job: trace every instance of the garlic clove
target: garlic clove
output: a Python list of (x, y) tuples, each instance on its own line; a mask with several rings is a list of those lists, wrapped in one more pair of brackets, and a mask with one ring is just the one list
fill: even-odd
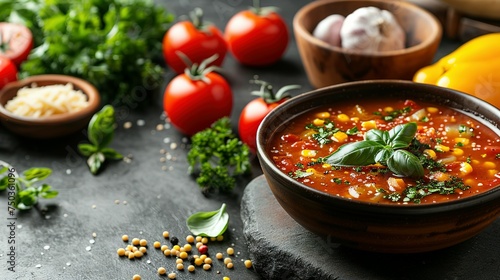
[(341, 46), (340, 30), (345, 18), (344, 16), (338, 14), (334, 14), (327, 17), (318, 23), (313, 32), (313, 36), (331, 45), (339, 47)]
[(356, 10), (346, 17), (340, 31), (341, 45), (344, 48), (368, 52), (374, 52), (396, 50), (405, 48), (405, 35), (404, 31), (398, 23), (393, 14), (388, 11), (373, 7), (364, 7)]

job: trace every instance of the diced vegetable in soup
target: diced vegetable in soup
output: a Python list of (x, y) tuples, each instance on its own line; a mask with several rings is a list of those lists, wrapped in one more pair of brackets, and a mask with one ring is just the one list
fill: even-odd
[(277, 167), (289, 176), (310, 187), (333, 195), (366, 202), (392, 204), (425, 204), (456, 200), (486, 191), (500, 185), (500, 139), (494, 131), (483, 123), (467, 115), (452, 109), (409, 100), (381, 100), (361, 102), (357, 104), (338, 104), (305, 113), (295, 118), (278, 133), (272, 136), (268, 151)]

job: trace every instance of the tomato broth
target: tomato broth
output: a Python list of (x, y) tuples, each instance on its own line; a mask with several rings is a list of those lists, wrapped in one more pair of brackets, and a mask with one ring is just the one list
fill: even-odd
[[(366, 101), (358, 103), (348, 103), (315, 109), (295, 117), (273, 135), (267, 150), (271, 158), (280, 170), (296, 180), (310, 187), (329, 194), (355, 200), (374, 203), (395, 204), (428, 204), (454, 200), (471, 196), (491, 189), (500, 185), (500, 139), (494, 131), (482, 122), (462, 112), (446, 107), (408, 100), (382, 100)], [(414, 128), (411, 137), (400, 137), (401, 128)], [(357, 151), (356, 156), (341, 153), (354, 146), (365, 149)], [(341, 152), (337, 150), (345, 144)], [(367, 141), (374, 137), (376, 141)], [(349, 158), (354, 162), (345, 162)]]

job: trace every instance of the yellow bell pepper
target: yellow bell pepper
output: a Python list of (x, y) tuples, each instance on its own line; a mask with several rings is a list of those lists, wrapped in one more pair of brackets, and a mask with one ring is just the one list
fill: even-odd
[(492, 33), (477, 37), (465, 43), (454, 51), (433, 64), (425, 67), (416, 72), (413, 78), (415, 82), (432, 84), (454, 89), (476, 96), (500, 108), (500, 33)]

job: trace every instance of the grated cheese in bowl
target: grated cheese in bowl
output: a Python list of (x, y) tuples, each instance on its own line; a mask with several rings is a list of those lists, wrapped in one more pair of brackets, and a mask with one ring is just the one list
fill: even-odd
[(68, 83), (67, 85), (60, 84), (37, 87), (24, 87), (19, 90), (14, 98), (8, 101), (5, 107), (7, 110), (18, 116), (39, 118), (78, 111), (88, 106), (87, 96), (82, 91), (74, 89), (72, 84)]

